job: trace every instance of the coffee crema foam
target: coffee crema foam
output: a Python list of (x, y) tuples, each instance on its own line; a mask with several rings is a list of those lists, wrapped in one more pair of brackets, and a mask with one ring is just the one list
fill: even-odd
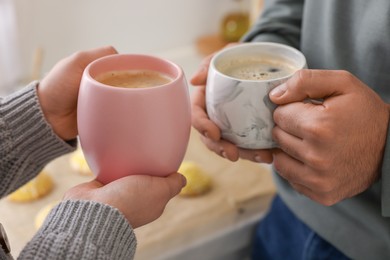
[(160, 72), (149, 70), (127, 70), (123, 71), (110, 71), (99, 75), (94, 79), (103, 84), (112, 86), (116, 87), (129, 88), (146, 88), (160, 86), (168, 83), (173, 81), (173, 79), (166, 75)]
[(238, 57), (238, 58), (221, 61), (217, 66), (217, 69), (222, 73), (228, 76), (239, 79), (244, 80), (268, 80), (282, 78), (292, 74), (298, 69), (289, 62), (285, 60), (273, 58), (253, 57)]

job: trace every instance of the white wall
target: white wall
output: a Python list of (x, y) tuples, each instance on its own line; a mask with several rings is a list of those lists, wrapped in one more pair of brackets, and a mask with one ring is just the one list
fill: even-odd
[(222, 16), (236, 5), (235, 0), (111, 0), (15, 0), (20, 34), (20, 42), (25, 74), (31, 73), (34, 51), (38, 48), (42, 48), (44, 55), (42, 70), (47, 71), (60, 59), (78, 50), (91, 48), (103, 45), (114, 45), (119, 52), (155, 53), (171, 49), (193, 44), (198, 36), (217, 32)]

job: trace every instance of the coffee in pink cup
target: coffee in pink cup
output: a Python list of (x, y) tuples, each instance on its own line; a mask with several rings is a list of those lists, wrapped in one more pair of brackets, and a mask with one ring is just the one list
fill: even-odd
[(165, 176), (177, 171), (184, 157), (190, 136), (191, 120), (190, 100), (185, 75), (179, 66), (169, 61), (154, 56), (135, 54), (116, 54), (98, 59), (87, 66), (83, 75), (79, 92), (77, 118), (80, 143), (86, 159), (92, 171), (100, 182), (107, 183), (125, 176), (144, 174), (156, 176)]

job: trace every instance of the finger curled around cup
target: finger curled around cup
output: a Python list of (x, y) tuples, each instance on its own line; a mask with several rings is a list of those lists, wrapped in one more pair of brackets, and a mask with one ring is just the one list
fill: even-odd
[(186, 186), (187, 181), (185, 177), (185, 176), (180, 173), (174, 173), (166, 177), (166, 182), (169, 188), (170, 192), (170, 198), (172, 198), (178, 194), (179, 194), (182, 188)]
[(216, 124), (210, 120), (205, 112), (205, 111), (200, 108), (196, 107), (193, 107), (192, 118), (192, 125), (201, 135), (214, 141), (219, 141), (221, 138), (221, 134), (220, 130)]
[(192, 125), (198, 132), (204, 136), (213, 140), (216, 141), (220, 140), (221, 136), (220, 130), (219, 129), (217, 125), (210, 120), (205, 110), (204, 104), (199, 99), (203, 98), (202, 97), (202, 92), (196, 91), (193, 93), (192, 110)]
[(191, 84), (195, 86), (205, 85), (207, 80), (208, 71), (211, 59), (212, 59), (213, 55), (210, 55), (205, 58), (204, 58), (199, 67), (197, 71), (192, 77), (190, 81)]
[(273, 162), (273, 158), (272, 151), (267, 149), (258, 150), (242, 149), (240, 147), (239, 152), (239, 157), (243, 159), (248, 160), (255, 162), (261, 163), (265, 163), (269, 164)]
[(238, 147), (235, 145), (231, 143), (224, 140), (217, 141), (213, 141), (212, 139), (201, 136), (201, 139), (208, 149), (214, 152), (220, 156), (225, 158), (231, 161), (237, 161), (239, 158), (239, 154)]

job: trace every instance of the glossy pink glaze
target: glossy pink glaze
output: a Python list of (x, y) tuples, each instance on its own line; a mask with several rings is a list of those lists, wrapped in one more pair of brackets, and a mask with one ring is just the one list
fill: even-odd
[[(187, 83), (182, 68), (166, 60), (145, 55), (118, 54), (99, 59), (93, 62), (85, 69), (80, 88), (78, 103), (78, 127), (80, 142), (88, 164), (100, 182), (107, 183), (127, 175), (144, 174), (159, 176), (164, 176), (177, 171), (184, 157), (190, 134), (191, 121), (190, 102)], [(174, 80), (168, 84), (156, 87), (137, 89), (131, 89), (112, 87), (97, 82), (93, 78), (104, 72), (114, 70), (128, 70), (131, 69), (145, 69), (159, 71), (171, 76)]]

